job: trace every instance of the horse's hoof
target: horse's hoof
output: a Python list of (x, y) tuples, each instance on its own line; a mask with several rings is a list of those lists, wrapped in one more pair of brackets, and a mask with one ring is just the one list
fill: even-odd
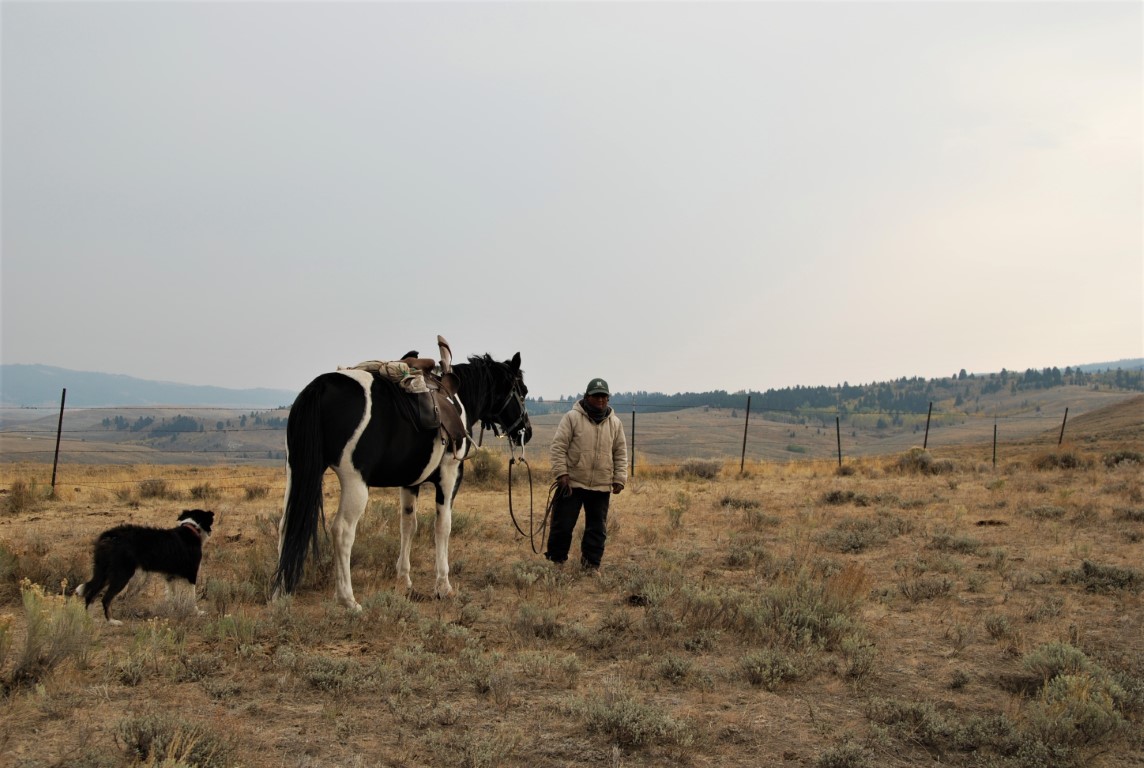
[(108, 624), (112, 626), (122, 626), (123, 622), (119, 620), (113, 619), (109, 619)]

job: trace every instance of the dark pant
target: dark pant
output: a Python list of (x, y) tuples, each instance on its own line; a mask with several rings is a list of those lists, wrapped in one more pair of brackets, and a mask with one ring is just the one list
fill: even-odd
[(552, 516), (549, 525), (549, 535), (545, 557), (556, 563), (564, 563), (567, 559), (573, 533), (582, 506), (585, 513), (585, 527), (581, 543), (581, 564), (587, 567), (599, 568), (605, 548), (607, 516), (611, 493), (604, 491), (593, 491), (574, 487), (569, 495), (558, 495), (553, 502)]

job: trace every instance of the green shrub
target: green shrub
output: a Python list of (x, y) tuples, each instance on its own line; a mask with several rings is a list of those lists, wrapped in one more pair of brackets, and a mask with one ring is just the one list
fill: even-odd
[(687, 658), (669, 654), (662, 659), (656, 666), (656, 670), (657, 676), (672, 683), (679, 684), (689, 675), (693, 666), (692, 660)]
[(1082, 651), (1067, 643), (1048, 643), (1038, 647), (1023, 658), (1022, 665), (1027, 671), (1040, 677), (1046, 682), (1059, 675), (1074, 675), (1090, 673), (1096, 667)]
[(1035, 519), (1046, 520), (1057, 520), (1061, 519), (1065, 516), (1066, 510), (1062, 507), (1054, 505), (1042, 505), (1026, 510), (1025, 514)]
[(638, 748), (653, 744), (660, 746), (690, 746), (694, 741), (694, 733), (686, 724), (676, 721), (652, 705), (642, 703), (626, 693), (611, 693), (600, 697), (595, 697), (586, 702), (582, 708), (587, 729), (591, 732), (603, 734), (622, 748)]
[(968, 536), (954, 536), (942, 533), (933, 535), (928, 545), (929, 548), (941, 551), (951, 551), (964, 554), (976, 554), (980, 549), (982, 545), (980, 541)]
[(305, 658), (301, 667), (301, 677), (308, 685), (317, 690), (336, 693), (351, 688), (357, 672), (357, 664), (350, 659), (340, 658), (332, 658), (320, 655), (310, 655)]
[(858, 553), (873, 547), (887, 543), (891, 537), (889, 533), (883, 527), (880, 521), (858, 518), (842, 518), (833, 529), (825, 532), (819, 536), (819, 540), (827, 549), (844, 553)]
[(475, 449), (466, 461), (465, 479), (478, 486), (488, 488), (502, 482), (506, 482), (505, 466), (502, 454), (485, 447)]
[(165, 766), (185, 766), (189, 768), (226, 768), (231, 765), (233, 747), (229, 740), (211, 732), (205, 726), (188, 721), (186, 713), (176, 715), (156, 714), (128, 718), (120, 722), (116, 729), (116, 739), (126, 751), (146, 765)]
[(1116, 706), (1116, 700), (1123, 697), (1123, 691), (1106, 677), (1097, 678), (1086, 674), (1063, 674), (1055, 677), (1043, 688), (1040, 696), (1030, 705), (1026, 720), (1027, 728), (1047, 744), (1069, 747), (1096, 745), (1108, 741), (1126, 729), (1127, 722)]
[(761, 502), (753, 499), (744, 499), (725, 494), (719, 501), (719, 505), (724, 508), (739, 510), (746, 510), (757, 509), (761, 507)]
[(46, 595), (42, 587), (25, 580), (21, 587), (26, 622), (25, 643), (17, 658), (9, 679), (11, 687), (39, 683), (65, 661), (72, 659), (83, 662), (91, 645), (93, 626), (82, 600)]
[(224, 668), (224, 662), (218, 654), (203, 653), (183, 654), (179, 659), (182, 666), (179, 676), (180, 681), (193, 682), (199, 682), (220, 674)]
[(939, 715), (934, 705), (928, 702), (907, 701), (894, 698), (872, 698), (866, 705), (866, 713), (869, 718), (880, 724), (888, 726), (892, 734), (905, 741), (927, 747), (939, 747), (950, 742), (954, 734), (954, 726)]
[(838, 746), (829, 748), (816, 759), (814, 764), (815, 768), (867, 768), (874, 764), (861, 746), (848, 742)]
[(912, 602), (917, 602), (947, 596), (952, 592), (953, 584), (949, 578), (942, 576), (924, 576), (899, 581), (899, 591)]
[(993, 639), (998, 640), (1011, 636), (1013, 632), (1011, 623), (1007, 617), (997, 614), (990, 614), (985, 617), (984, 622), (987, 631)]
[(749, 653), (740, 659), (739, 666), (749, 683), (753, 686), (761, 687), (769, 691), (774, 691), (781, 683), (798, 679), (801, 675), (800, 669), (790, 660), (788, 656), (780, 651), (767, 649)]
[(1144, 463), (1144, 454), (1137, 451), (1129, 450), (1119, 450), (1105, 455), (1102, 459), (1105, 466), (1111, 468), (1123, 463), (1139, 464)]
[(1104, 593), (1122, 591), (1139, 592), (1144, 584), (1144, 578), (1139, 571), (1129, 568), (1102, 565), (1085, 560), (1079, 570), (1068, 572), (1064, 578), (1065, 583), (1082, 584), (1087, 592)]
[(514, 626), (518, 633), (524, 637), (532, 637), (550, 639), (557, 637), (561, 631), (561, 626), (557, 620), (555, 611), (547, 608), (539, 608), (528, 602), (521, 604), (515, 619)]

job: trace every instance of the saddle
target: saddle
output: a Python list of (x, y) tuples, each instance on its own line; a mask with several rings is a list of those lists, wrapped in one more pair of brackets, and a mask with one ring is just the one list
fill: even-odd
[(420, 357), (416, 351), (409, 352), (398, 361), (373, 360), (361, 362), (351, 368), (370, 372), (395, 384), (409, 395), (407, 413), (414, 425), (423, 430), (436, 430), (440, 432), (442, 441), (449, 445), (459, 460), (465, 458), (460, 453), (463, 440), (471, 437), (462, 417), (461, 406), (456, 398), (459, 382), (451, 366), (451, 350), (443, 337), (437, 336), (441, 357), (439, 372), (437, 361)]

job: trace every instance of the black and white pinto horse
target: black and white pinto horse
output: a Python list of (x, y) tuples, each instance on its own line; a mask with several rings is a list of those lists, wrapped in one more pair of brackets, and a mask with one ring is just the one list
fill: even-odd
[[(459, 446), (449, 445), (438, 430), (426, 430), (409, 417), (409, 395), (387, 379), (365, 370), (345, 369), (320, 375), (301, 391), (290, 410), (287, 426), (287, 476), (285, 506), (279, 525), (279, 560), (272, 584), (274, 596), (293, 593), (302, 576), (308, 550), (317, 554), (322, 513), (322, 479), (326, 469), (332, 468), (342, 486), (338, 508), (329, 525), (333, 549), (336, 600), (348, 608), (361, 611), (351, 584), (350, 559), (358, 522), (366, 509), (370, 487), (400, 487), (400, 547), (397, 565), (397, 589), (411, 591), (410, 548), (416, 525), (415, 504), (421, 484), (428, 482), (435, 486), (437, 514), (435, 524), (436, 574), (435, 594), (440, 598), (450, 595), (448, 552), (453, 502), (463, 476), (463, 459), (472, 448), (472, 440), (466, 436)], [(486, 354), (452, 366), (464, 423), (470, 436), (477, 420), (506, 435), (516, 445), (526, 444), (533, 434), (524, 401), (527, 394), (517, 353), (511, 360), (499, 363)]]

